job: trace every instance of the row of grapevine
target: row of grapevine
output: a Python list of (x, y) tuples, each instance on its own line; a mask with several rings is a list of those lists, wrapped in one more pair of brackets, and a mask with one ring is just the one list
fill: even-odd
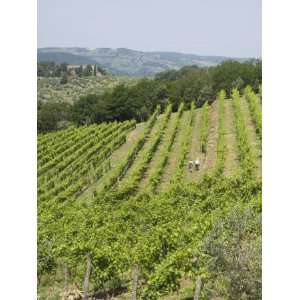
[(106, 130), (110, 127), (99, 126), (95, 126), (95, 125), (90, 128), (85, 130), (84, 132), (78, 133), (75, 135), (70, 137), (70, 139), (67, 139), (65, 143), (54, 145), (54, 147), (49, 147), (47, 155), (43, 155), (38, 162), (39, 167), (38, 172), (44, 168), (49, 164), (54, 165), (59, 162), (70, 154), (74, 152), (74, 150), (79, 149), (79, 148), (103, 133)]
[[(59, 181), (55, 177), (46, 187), (42, 187), (39, 192), (41, 201), (55, 197), (66, 199), (83, 191), (85, 187), (97, 181), (106, 172), (110, 169), (110, 163), (108, 159), (112, 152), (121, 146), (126, 140), (126, 133), (132, 126), (131, 122), (124, 122), (123, 126), (113, 134), (107, 137), (105, 146), (100, 143), (95, 146), (99, 146), (101, 150), (99, 153), (95, 154), (96, 150), (92, 147), (83, 158), (80, 158), (76, 163), (76, 173), (72, 168), (67, 171), (59, 174)], [(87, 158), (93, 154), (92, 158), (89, 162)], [(42, 189), (44, 189), (45, 194), (42, 193)], [(63, 196), (59, 194), (63, 192)]]
[[(155, 111), (147, 122), (146, 127), (142, 135), (136, 142), (131, 150), (128, 154), (126, 158), (114, 169), (112, 174), (108, 177), (104, 183), (103, 187), (101, 190), (101, 192), (105, 193), (113, 188), (117, 182), (119, 182), (125, 175), (128, 169), (130, 168), (139, 152), (143, 147), (156, 121), (161, 109), (159, 105)], [(93, 194), (97, 194), (99, 191), (95, 189)]]
[(181, 180), (184, 169), (184, 166), (186, 162), (186, 158), (189, 152), (190, 148), (192, 134), (193, 124), (194, 126), (195, 112), (195, 104), (196, 103), (192, 102), (191, 105), (190, 113), (188, 121), (185, 128), (184, 129), (184, 139), (182, 142), (180, 156), (175, 169), (173, 177), (171, 179), (171, 183), (178, 183), (180, 179)]
[(225, 111), (225, 106), (224, 104), (226, 93), (223, 89), (218, 95), (217, 100), (218, 100), (219, 110), (218, 134), (217, 149), (217, 155), (216, 168), (215, 172), (219, 175), (223, 173), (225, 164), (226, 153), (227, 151), (225, 135), (224, 117)]
[[(59, 167), (62, 169), (56, 169), (56, 174), (51, 170), (52, 173), (49, 180), (43, 182), (40, 180), (38, 180), (39, 186), (38, 193), (42, 194), (47, 191), (48, 193), (58, 185), (58, 187), (62, 187), (62, 182), (66, 180), (70, 183), (81, 174), (82, 171), (87, 169), (88, 167), (93, 168), (108, 155), (110, 155), (113, 150), (112, 148), (115, 148), (119, 146), (125, 141), (124, 134), (134, 126), (135, 122), (124, 122), (118, 129), (118, 130), (111, 134), (103, 140), (96, 140), (95, 146), (88, 148), (88, 151), (79, 151), (81, 152), (70, 156), (69, 158), (61, 162)], [(57, 188), (60, 190), (62, 188)]]
[(49, 154), (49, 151), (53, 151), (60, 146), (67, 143), (74, 138), (80, 133), (84, 132), (84, 131), (93, 129), (97, 126), (96, 125), (86, 126), (87, 125), (76, 128), (63, 130), (57, 133), (57, 134), (61, 133), (61, 137), (55, 138), (54, 137), (50, 139), (46, 142), (42, 142), (38, 141), (38, 153), (37, 151), (38, 156), (38, 160), (39, 160), (44, 156)]
[(150, 144), (149, 148), (145, 148), (141, 153), (141, 160), (136, 162), (133, 166), (133, 168), (128, 176), (127, 180), (121, 181), (119, 185), (116, 190), (116, 194), (119, 196), (124, 197), (124, 195), (128, 196), (133, 194), (138, 190), (138, 185), (144, 174), (162, 138), (168, 125), (169, 121), (172, 111), (172, 105), (168, 105), (164, 114), (162, 122), (157, 134), (151, 142), (150, 140)]
[(56, 143), (55, 141), (51, 144), (47, 144), (47, 145), (43, 150), (38, 153), (38, 165), (40, 169), (45, 163), (63, 152), (70, 147), (75, 144), (83, 138), (94, 132), (95, 132), (103, 127), (103, 125), (92, 125), (90, 126), (85, 126), (81, 127), (74, 131), (65, 139)]
[(63, 130), (59, 131), (51, 132), (43, 134), (39, 134), (37, 139), (38, 143), (38, 147), (41, 146), (43, 146), (48, 143), (51, 142), (51, 143), (55, 141), (57, 142), (62, 139), (65, 139), (68, 135), (72, 133), (72, 131), (74, 131), (77, 129), (73, 126), (69, 126), (69, 127)]
[(175, 124), (170, 137), (167, 143), (163, 145), (163, 148), (162, 153), (159, 158), (159, 162), (157, 168), (156, 166), (155, 172), (151, 175), (147, 189), (150, 192), (155, 192), (157, 185), (158, 185), (163, 174), (163, 171), (168, 162), (170, 154), (171, 149), (174, 143), (175, 138), (178, 132), (180, 122), (184, 109), (184, 103), (181, 103), (179, 107), (178, 112), (176, 118)]
[(247, 86), (244, 91), (244, 94), (246, 98), (249, 108), (252, 120), (255, 126), (257, 136), (258, 136), (261, 141), (262, 137), (262, 114), (261, 109), (257, 95), (255, 94), (250, 86)]
[(202, 109), (201, 122), (202, 120), (200, 131), (200, 151), (202, 151), (204, 153), (208, 152), (207, 151), (208, 134), (209, 128), (209, 107), (208, 102), (205, 102)]
[(249, 142), (249, 137), (248, 139), (249, 134), (247, 129), (245, 125), (245, 121), (244, 116), (241, 109), (240, 96), (238, 89), (233, 89), (232, 94), (234, 114), (234, 120), (236, 131), (237, 139), (238, 153), (242, 174), (246, 176), (252, 175), (255, 168), (252, 151), (251, 150), (251, 146)]
[(76, 170), (73, 167), (72, 163), (82, 156), (86, 163), (91, 156), (96, 152), (112, 140), (111, 134), (118, 131), (119, 128), (123, 128), (126, 130), (136, 125), (134, 121), (129, 122), (119, 123), (113, 123), (109, 126), (99, 132), (96, 136), (92, 135), (90, 139), (88, 135), (88, 137), (80, 142), (74, 145), (68, 150), (64, 154), (58, 155), (56, 159), (51, 161), (46, 165), (41, 168), (40, 173), (38, 169), (38, 176), (46, 172), (47, 172), (47, 176), (54, 177), (61, 173), (66, 167), (73, 168), (72, 172)]

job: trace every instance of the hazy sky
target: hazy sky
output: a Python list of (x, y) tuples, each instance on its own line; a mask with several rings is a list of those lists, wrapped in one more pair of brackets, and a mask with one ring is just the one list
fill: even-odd
[(124, 47), (138, 50), (151, 51), (174, 51), (207, 55), (220, 55), (242, 57), (256, 57), (261, 56), (261, 0), (38, 0), (38, 47), (70, 47), (74, 46), (91, 48), (102, 47), (119, 48)]

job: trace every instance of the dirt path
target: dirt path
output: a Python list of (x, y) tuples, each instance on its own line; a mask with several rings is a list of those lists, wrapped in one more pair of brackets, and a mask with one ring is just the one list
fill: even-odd
[[(195, 119), (193, 127), (192, 137), (191, 146), (190, 152), (187, 158), (187, 161), (191, 160), (195, 161), (197, 158), (201, 161), (200, 162), (204, 161), (204, 157), (205, 155), (200, 150), (200, 137), (201, 117), (202, 110), (198, 108), (195, 112)], [(188, 172), (184, 172), (184, 179), (189, 182), (199, 180), (200, 176), (200, 171), (194, 171), (194, 169), (192, 173)]]
[(252, 121), (247, 101), (244, 97), (241, 97), (241, 110), (244, 115), (245, 123), (246, 127), (248, 130), (248, 136), (252, 151), (253, 155), (253, 158), (256, 164), (257, 170), (257, 176), (261, 178), (262, 164), (262, 155), (261, 142), (257, 136), (255, 130), (255, 126)]
[(216, 148), (217, 144), (218, 128), (218, 102), (217, 100), (212, 103), (210, 107), (209, 118), (209, 126), (208, 141), (206, 157), (205, 155), (203, 161), (200, 162), (200, 176), (202, 176), (212, 170), (215, 164), (216, 158)]
[(185, 127), (189, 118), (190, 111), (185, 111), (182, 116), (180, 122), (179, 126), (179, 130), (175, 139), (173, 146), (171, 150), (169, 159), (168, 163), (165, 168), (161, 181), (157, 188), (158, 192), (163, 190), (167, 188), (174, 171), (181, 152), (182, 142), (184, 137)]
[(224, 174), (226, 176), (231, 176), (236, 175), (239, 169), (239, 161), (237, 153), (237, 147), (236, 132), (234, 124), (234, 115), (233, 108), (232, 99), (226, 99), (224, 105), (225, 103), (225, 112), (224, 119), (225, 133), (227, 152), (225, 163)]

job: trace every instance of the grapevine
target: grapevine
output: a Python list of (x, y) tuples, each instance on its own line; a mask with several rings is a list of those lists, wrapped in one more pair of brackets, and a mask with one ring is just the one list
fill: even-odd
[(202, 122), (200, 130), (200, 148), (203, 153), (206, 153), (207, 151), (208, 132), (209, 128), (209, 107), (208, 102), (205, 102), (202, 109), (202, 114), (201, 118)]

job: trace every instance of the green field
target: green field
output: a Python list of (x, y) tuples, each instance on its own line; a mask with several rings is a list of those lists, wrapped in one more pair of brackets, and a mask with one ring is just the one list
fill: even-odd
[[(172, 112), (171, 104), (162, 111), (159, 106), (147, 122), (138, 124), (134, 121), (117, 122), (79, 127), (38, 136), (38, 264), (39, 288), (40, 299), (62, 299), (59, 295), (63, 289), (83, 290), (83, 278), (89, 276), (89, 292), (101, 291), (98, 299), (109, 299), (131, 299), (133, 270), (139, 269), (137, 287), (138, 299), (193, 299), (195, 282), (201, 278), (201, 299), (250, 299), (260, 288), (259, 257), (253, 258), (254, 253), (259, 256), (261, 195), (261, 107), (258, 96), (246, 88), (244, 95), (234, 90), (230, 98), (221, 93), (211, 105), (206, 104), (199, 108), (180, 105), (177, 112)], [(212, 248), (222, 251), (229, 257), (228, 244), (232, 252), (241, 251), (240, 272), (236, 279), (230, 278), (229, 263), (224, 257), (224, 270), (216, 274), (217, 267), (212, 264), (215, 253)], [(200, 170), (188, 170), (187, 161), (200, 159)], [(59, 96), (50, 95), (64, 99), (73, 99), (66, 86)], [(86, 264), (88, 256), (92, 261), (92, 273), (88, 275)], [(47, 93), (47, 83), (40, 80), (44, 98)], [(240, 280), (244, 289), (239, 295), (239, 288), (233, 284)], [(228, 291), (236, 294), (230, 298), (225, 296)], [(223, 226), (224, 235), (220, 234), (219, 226)], [(222, 247), (215, 243), (222, 240)], [(237, 230), (241, 234), (235, 239)], [(245, 224), (241, 220), (249, 220)]]

